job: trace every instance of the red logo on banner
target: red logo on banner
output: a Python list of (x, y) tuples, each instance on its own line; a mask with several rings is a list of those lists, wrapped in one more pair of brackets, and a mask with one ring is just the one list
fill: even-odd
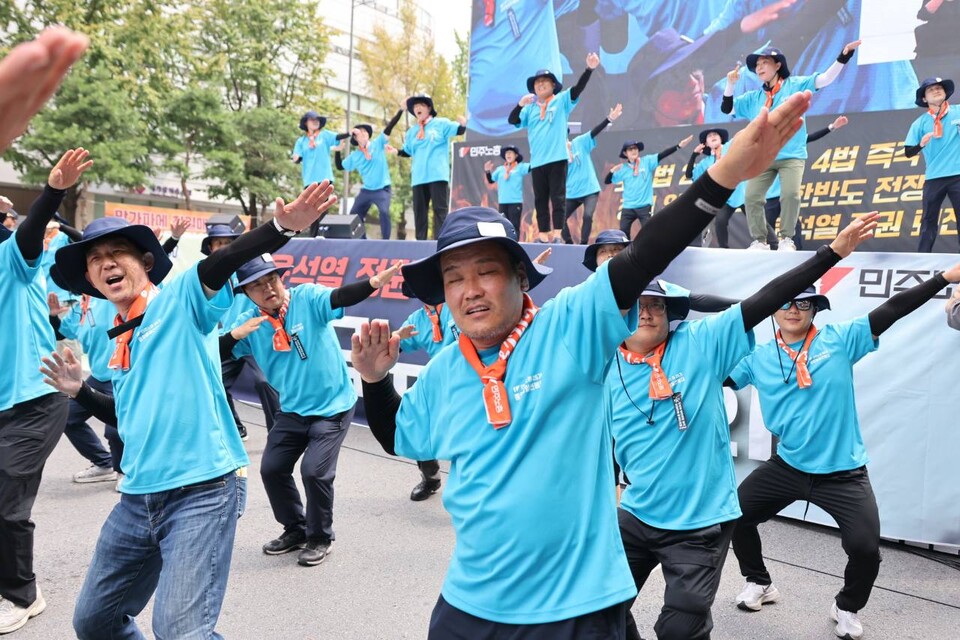
[(822, 276), (821, 281), (820, 294), (825, 295), (844, 278), (855, 269), (852, 267), (833, 267)]

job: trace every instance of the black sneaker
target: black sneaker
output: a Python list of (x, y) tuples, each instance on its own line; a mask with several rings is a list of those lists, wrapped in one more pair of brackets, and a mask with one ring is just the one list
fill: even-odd
[(322, 563), (331, 550), (332, 542), (321, 540), (308, 540), (304, 546), (298, 557), (298, 564), (302, 566), (314, 566)]
[(437, 478), (423, 480), (415, 486), (410, 495), (410, 499), (413, 501), (421, 501), (425, 500), (438, 491), (441, 485), (441, 480)]
[(237, 424), (238, 431), (242, 441), (247, 441), (248, 437), (248, 433), (246, 427), (242, 424)]
[(287, 553), (294, 550), (303, 548), (306, 542), (306, 535), (304, 531), (298, 529), (292, 531), (284, 532), (280, 537), (269, 542), (263, 545), (263, 552), (268, 555), (279, 555)]

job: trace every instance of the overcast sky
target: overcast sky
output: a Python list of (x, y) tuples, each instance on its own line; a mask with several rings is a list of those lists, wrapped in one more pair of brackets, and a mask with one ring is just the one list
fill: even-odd
[(430, 13), (433, 19), (437, 50), (449, 60), (453, 59), (457, 52), (454, 32), (458, 32), (462, 36), (466, 35), (470, 28), (471, 0), (419, 0), (420, 4)]

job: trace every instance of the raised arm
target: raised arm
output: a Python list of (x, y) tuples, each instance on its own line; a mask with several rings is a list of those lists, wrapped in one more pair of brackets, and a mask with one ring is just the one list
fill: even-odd
[(815, 80), (815, 87), (819, 90), (831, 84), (839, 75), (843, 68), (853, 56), (854, 52), (860, 45), (862, 41), (859, 40), (846, 44), (834, 63), (824, 72), (818, 75)]
[(586, 68), (574, 86), (570, 90), (570, 96), (573, 101), (578, 100), (586, 86), (594, 69), (599, 65), (600, 60), (598, 54), (594, 53), (590, 53), (587, 57), (586, 62)]
[(899, 293), (893, 296), (868, 314), (872, 335), (878, 337), (900, 319), (911, 313), (933, 297), (948, 284), (960, 282), (960, 263), (926, 281)]
[(388, 122), (383, 131), (384, 135), (388, 137), (391, 135), (394, 128), (399, 121), (404, 111), (403, 109), (399, 109), (395, 114), (392, 119)]

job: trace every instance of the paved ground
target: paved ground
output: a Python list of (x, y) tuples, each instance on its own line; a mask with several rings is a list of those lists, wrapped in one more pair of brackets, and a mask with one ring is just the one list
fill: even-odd
[[(428, 619), (438, 594), (454, 539), (439, 497), (417, 505), (407, 498), (419, 475), (414, 464), (384, 455), (367, 429), (354, 425), (341, 456), (337, 481), (336, 543), (331, 557), (317, 568), (297, 567), (295, 554), (267, 558), (259, 547), (279, 532), (259, 481), (258, 467), (266, 436), (259, 413), (244, 407), (252, 431), (247, 447), (253, 461), (247, 512), (240, 521), (228, 592), (218, 630), (227, 638), (279, 640), (359, 640), (425, 638)], [(754, 615), (738, 611), (732, 603), (742, 584), (731, 552), (714, 609), (716, 640), (834, 638), (827, 614), (834, 592), (839, 588), (844, 559), (837, 535), (828, 530), (778, 520), (762, 528), (770, 567), (784, 599)], [(36, 570), (48, 602), (47, 611), (10, 637), (19, 640), (58, 640), (74, 637), (70, 623), (74, 601), (86, 570), (101, 523), (117, 498), (111, 484), (75, 485), (69, 477), (85, 463), (64, 439), (51, 457), (33, 516), (37, 525)], [(960, 639), (960, 575), (955, 569), (888, 545), (873, 598), (862, 616), (869, 639)], [(633, 609), (644, 636), (650, 638), (662, 595), (663, 581), (654, 575)], [(149, 638), (150, 608), (138, 618)]]

